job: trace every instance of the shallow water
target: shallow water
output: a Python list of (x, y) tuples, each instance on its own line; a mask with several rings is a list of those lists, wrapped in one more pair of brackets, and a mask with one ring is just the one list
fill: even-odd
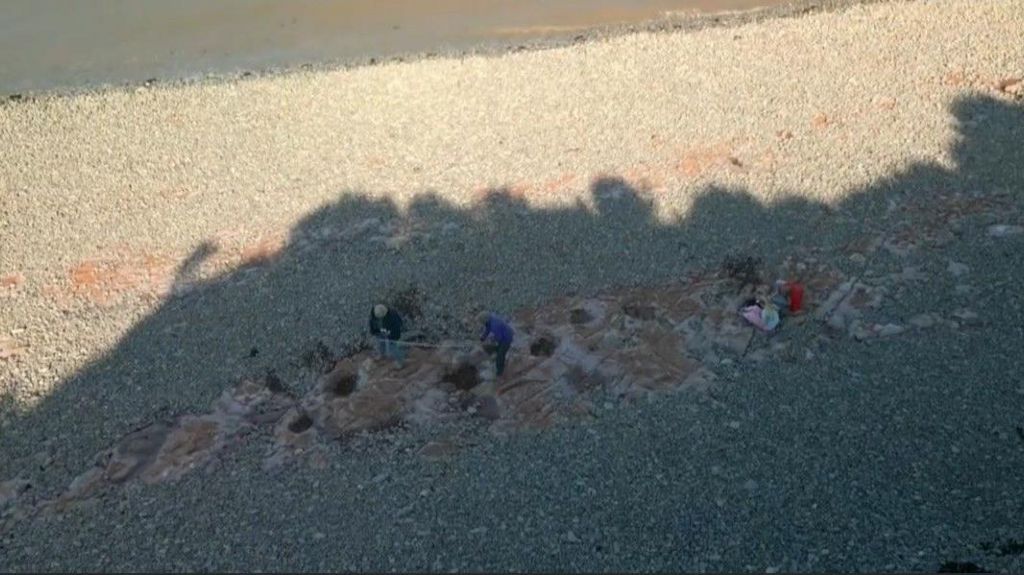
[(139, 82), (152, 78), (165, 79), (327, 61), (389, 56), (397, 54), (462, 49), (489, 42), (533, 38), (572, 32), (599, 25), (646, 21), (676, 12), (736, 10), (782, 4), (781, 0), (298, 0), (3, 0), (0, 4), (0, 95), (111, 83)]

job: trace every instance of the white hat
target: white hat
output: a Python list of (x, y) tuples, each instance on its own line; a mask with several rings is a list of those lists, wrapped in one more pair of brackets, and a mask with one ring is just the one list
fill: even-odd
[(388, 309), (385, 305), (381, 304), (376, 304), (373, 309), (373, 313), (376, 318), (381, 319), (385, 317), (388, 313)]

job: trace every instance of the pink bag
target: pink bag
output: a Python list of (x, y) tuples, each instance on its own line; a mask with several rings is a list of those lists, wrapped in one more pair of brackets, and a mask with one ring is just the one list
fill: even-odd
[(772, 307), (762, 308), (756, 305), (751, 305), (742, 309), (740, 313), (743, 318), (759, 329), (765, 332), (770, 332), (779, 324), (779, 317), (777, 311)]
[(769, 329), (762, 320), (762, 308), (756, 305), (752, 305), (746, 307), (741, 310), (741, 316), (754, 326), (763, 331), (769, 331)]

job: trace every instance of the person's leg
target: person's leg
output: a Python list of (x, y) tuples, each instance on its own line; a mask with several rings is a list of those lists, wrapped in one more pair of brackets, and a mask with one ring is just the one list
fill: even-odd
[(387, 339), (379, 335), (378, 340), (378, 355), (383, 358), (387, 356)]
[(405, 354), (405, 347), (399, 340), (393, 340), (391, 344), (393, 351), (394, 357), (399, 368), (402, 368), (404, 364)]
[(772, 297), (772, 302), (778, 310), (780, 317), (784, 317), (788, 315), (789, 307), (789, 298), (781, 294), (777, 294)]
[(499, 343), (496, 352), (496, 374), (499, 378), (503, 374), (505, 366), (507, 353), (511, 345), (507, 343)]

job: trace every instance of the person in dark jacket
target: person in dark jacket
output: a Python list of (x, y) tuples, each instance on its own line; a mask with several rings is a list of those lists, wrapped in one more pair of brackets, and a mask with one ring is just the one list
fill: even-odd
[(501, 378), (505, 367), (507, 354), (510, 348), (514, 338), (514, 331), (505, 320), (494, 314), (486, 312), (482, 312), (478, 317), (478, 321), (483, 324), (483, 332), (480, 338), (481, 343), (491, 337), (497, 345), (496, 358), (496, 375)]
[(378, 338), (378, 351), (381, 356), (394, 358), (401, 369), (404, 361), (404, 349), (400, 341), (403, 324), (401, 316), (395, 311), (382, 304), (377, 304), (372, 307), (369, 322), (369, 330), (372, 335)]

